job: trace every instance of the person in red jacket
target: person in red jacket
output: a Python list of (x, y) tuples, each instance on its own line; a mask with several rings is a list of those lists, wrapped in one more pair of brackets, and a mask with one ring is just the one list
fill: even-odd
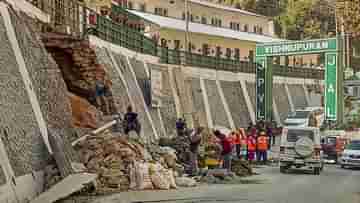
[(223, 168), (229, 170), (227, 171), (231, 171), (231, 167), (232, 153), (232, 148), (231, 141), (223, 134), (218, 130), (215, 130), (214, 133), (216, 137), (220, 139), (220, 143), (222, 147), (221, 157), (223, 161)]

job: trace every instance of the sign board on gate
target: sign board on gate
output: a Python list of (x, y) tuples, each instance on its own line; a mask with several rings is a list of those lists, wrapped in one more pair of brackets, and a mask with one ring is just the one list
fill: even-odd
[(266, 86), (265, 80), (266, 70), (266, 58), (257, 58), (256, 75), (256, 108), (257, 110), (256, 115), (256, 119), (259, 120), (265, 120), (266, 110), (266, 106), (265, 104), (266, 100), (265, 96)]
[(256, 49), (256, 55), (259, 56), (277, 56), (281, 55), (306, 54), (317, 53), (331, 51), (335, 51), (337, 47), (337, 42), (336, 38), (330, 38), (328, 39), (309, 40), (305, 41), (288, 41), (276, 43), (262, 44), (258, 45)]
[(326, 99), (325, 106), (326, 120), (336, 120), (337, 116), (337, 55), (334, 51), (334, 53), (327, 53), (326, 56), (326, 66), (325, 87), (326, 85), (325, 94)]
[(161, 94), (162, 86), (162, 72), (159, 70), (153, 69), (152, 67), (150, 76), (151, 78), (151, 96), (152, 100), (151, 100), (153, 108), (154, 107), (161, 107), (161, 100), (162, 92)]

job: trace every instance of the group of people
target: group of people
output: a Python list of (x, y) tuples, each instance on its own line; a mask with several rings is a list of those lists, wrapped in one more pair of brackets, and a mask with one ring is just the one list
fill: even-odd
[(251, 124), (250, 125), (245, 132), (244, 128), (237, 131), (233, 131), (229, 136), (228, 139), (230, 139), (232, 143), (235, 147), (236, 155), (239, 159), (243, 159), (252, 162), (255, 160), (265, 163), (267, 162), (267, 151), (272, 148), (270, 147), (275, 144), (275, 137), (273, 133), (272, 126), (269, 122), (267, 125), (260, 123), (255, 126)]
[[(259, 163), (265, 164), (268, 160), (268, 151), (275, 142), (275, 137), (272, 131), (273, 125), (269, 123), (260, 122), (256, 125), (249, 124), (251, 125), (245, 130), (241, 129), (231, 132), (228, 136), (219, 130), (214, 129), (213, 134), (218, 138), (221, 149), (221, 153), (222, 167), (227, 170), (231, 171), (231, 162), (234, 156), (240, 159), (247, 160), (250, 162), (254, 162), (255, 160)], [(198, 127), (191, 133), (189, 137), (190, 147), (190, 173), (195, 174), (198, 170), (198, 149), (200, 145), (202, 137), (201, 134), (205, 128), (202, 127)], [(186, 125), (184, 119), (179, 119), (176, 124), (178, 135), (182, 136), (184, 134)]]

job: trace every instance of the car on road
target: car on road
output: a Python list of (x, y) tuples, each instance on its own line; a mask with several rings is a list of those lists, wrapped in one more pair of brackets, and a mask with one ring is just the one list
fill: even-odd
[(323, 124), (324, 120), (324, 111), (322, 107), (305, 107), (307, 108), (298, 109), (293, 112), (290, 113), (284, 122), (284, 126), (287, 127), (319, 127)]
[(353, 140), (347, 145), (346, 146), (341, 158), (341, 168), (350, 167), (360, 167), (360, 140)]
[(343, 152), (348, 139), (345, 136), (346, 132), (343, 130), (327, 130), (322, 132), (321, 143), (322, 148), (323, 152), (323, 157), (326, 163), (337, 163), (339, 159), (340, 159)]
[(322, 170), (324, 166), (324, 162), (322, 158), (322, 153), (320, 139), (320, 129), (315, 127), (288, 127), (283, 129), (281, 140), (280, 151), (280, 173), (286, 173), (288, 169), (293, 168), (311, 169), (315, 175), (319, 175)]

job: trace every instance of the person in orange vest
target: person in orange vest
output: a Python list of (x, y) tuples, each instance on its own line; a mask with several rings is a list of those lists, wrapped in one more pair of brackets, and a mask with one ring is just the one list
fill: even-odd
[(239, 132), (235, 131), (234, 130), (231, 134), (232, 140), (232, 145), (235, 146), (236, 154), (237, 157), (240, 158), (240, 151), (241, 153), (240, 149), (241, 151), (240, 140), (241, 138)]
[(265, 132), (266, 131), (260, 131), (259, 136), (257, 138), (257, 148), (258, 152), (257, 161), (262, 161), (265, 165), (267, 161), (267, 151), (269, 146), (268, 145), (268, 138)]
[(244, 129), (239, 129), (240, 141), (240, 157), (238, 158), (242, 159), (247, 160), (247, 137), (245, 132)]
[(252, 161), (254, 161), (256, 152), (256, 140), (255, 133), (253, 133), (257, 131), (251, 131), (249, 135), (248, 137), (247, 135), (247, 158), (251, 164)]

